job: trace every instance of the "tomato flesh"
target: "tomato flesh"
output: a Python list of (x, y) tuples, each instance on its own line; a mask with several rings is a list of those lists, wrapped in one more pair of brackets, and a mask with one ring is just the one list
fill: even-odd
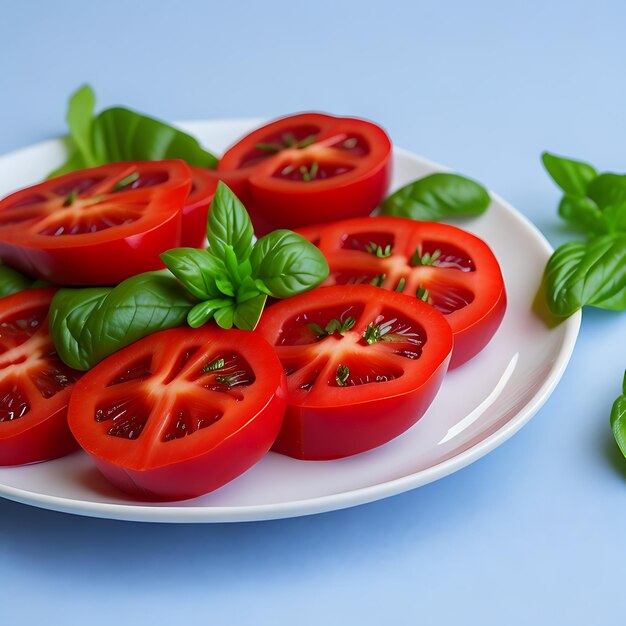
[(323, 285), (369, 284), (419, 297), (444, 314), (453, 331), (455, 343), (450, 368), (459, 366), (471, 359), (486, 346), (500, 325), (506, 309), (506, 292), (501, 270), (493, 253), (482, 240), (461, 229), (445, 224), (413, 221), (408, 219), (391, 217), (368, 217), (301, 229), (297, 231), (318, 246), (325, 256), (330, 266), (330, 275)]
[(90, 285), (113, 284), (138, 273), (163, 267), (158, 254), (180, 244), (181, 230), (181, 211), (191, 184), (191, 176), (188, 166), (182, 161), (118, 163), (77, 171), (14, 193), (0, 201), (0, 257), (8, 264), (26, 273), (58, 284), (71, 285)]
[(154, 334), (126, 348), (106, 359), (83, 377), (72, 396), (68, 417), (70, 427), (80, 445), (91, 455), (101, 472), (120, 489), (139, 496), (170, 500), (191, 498), (217, 489), (251, 467), (269, 450), (281, 426), (286, 402), (286, 381), (281, 366), (272, 349), (261, 337), (239, 330), (224, 331), (211, 325), (200, 329), (178, 328)]
[[(421, 417), (435, 397), (447, 368), (452, 348), (452, 333), (443, 316), (433, 308), (414, 298), (366, 285), (345, 287), (324, 287), (275, 304), (265, 312), (256, 331), (273, 345), (287, 375), (288, 405), (284, 423), (273, 450), (301, 459), (333, 459), (355, 454), (382, 445), (403, 432)], [(326, 332), (332, 322), (346, 325), (341, 332)], [(373, 342), (376, 327), (381, 336)]]
[(77, 445), (69, 430), (66, 421), (67, 406), (73, 385), (82, 374), (65, 365), (58, 357), (48, 333), (47, 315), (50, 302), (54, 294), (54, 289), (34, 289), (0, 299), (0, 465), (16, 465), (42, 461), (62, 456), (76, 449)]
[(227, 151), (219, 162), (218, 169), (220, 173), (238, 173), (246, 177), (245, 201), (258, 235), (277, 228), (294, 228), (305, 225), (370, 214), (378, 205), (386, 193), (391, 177), (391, 143), (385, 132), (377, 125), (360, 119), (336, 117), (317, 113), (308, 113), (285, 117), (270, 123), (248, 134)]

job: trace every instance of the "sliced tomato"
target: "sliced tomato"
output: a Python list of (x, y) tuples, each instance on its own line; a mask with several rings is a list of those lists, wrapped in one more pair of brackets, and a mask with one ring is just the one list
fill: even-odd
[(115, 163), (77, 171), (13, 193), (0, 202), (0, 258), (6, 263), (26, 273), (58, 284), (71, 285), (98, 285), (113, 284), (138, 273), (163, 267), (158, 254), (180, 244), (181, 228), (181, 211), (191, 185), (191, 171), (183, 161)]
[(375, 124), (364, 120), (316, 113), (304, 113), (283, 118), (270, 123), (248, 134), (228, 150), (219, 162), (219, 172), (239, 172), (247, 175), (249, 208), (258, 235), (275, 228), (290, 228), (351, 217), (368, 215), (377, 207), (387, 191), (391, 176), (391, 142), (383, 129)]
[(269, 450), (281, 426), (286, 403), (285, 376), (272, 348), (259, 336), (236, 330), (223, 331), (212, 325), (198, 329), (178, 328), (156, 333), (120, 351), (103, 361), (81, 379), (72, 396), (68, 417), (70, 427), (79, 444), (90, 454), (103, 474), (121, 489), (132, 494), (169, 500), (190, 498), (215, 490), (247, 470)]
[(318, 246), (330, 265), (330, 274), (324, 285), (368, 283), (421, 298), (445, 315), (454, 335), (454, 348), (450, 368), (457, 367), (472, 358), (486, 346), (500, 325), (506, 309), (506, 293), (502, 272), (494, 255), (486, 243), (466, 231), (446, 224), (425, 222), (393, 217), (370, 217), (310, 227), (298, 231), (306, 238)]
[(17, 465), (47, 460), (65, 455), (78, 447), (68, 428), (66, 419), (67, 407), (74, 382), (80, 377), (81, 373), (67, 367), (58, 357), (48, 333), (48, 309), (55, 290), (50, 288), (25, 291), (0, 299), (0, 465)]
[(204, 247), (206, 236), (208, 211), (219, 181), (223, 181), (239, 198), (246, 205), (246, 177), (236, 173), (224, 172), (198, 167), (191, 167), (192, 179), (191, 189), (183, 209), (181, 246), (199, 248)]
[(338, 458), (362, 452), (386, 443), (413, 425), (424, 413), (436, 395), (445, 374), (452, 349), (452, 332), (441, 313), (415, 298), (365, 285), (321, 288), (277, 303), (265, 311), (256, 331), (273, 345), (287, 375), (288, 385), (288, 406), (283, 426), (274, 446), (275, 451), (297, 458), (315, 460)]

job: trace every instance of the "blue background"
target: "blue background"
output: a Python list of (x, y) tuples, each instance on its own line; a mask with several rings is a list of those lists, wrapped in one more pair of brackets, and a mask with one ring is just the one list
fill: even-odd
[[(469, 468), (419, 490), (370, 505), (309, 518), (250, 524), (192, 526), (139, 524), (73, 517), (0, 500), (0, 622), (13, 625), (45, 623), (143, 623), (162, 624), (558, 624), (623, 624), (626, 613), (626, 464), (612, 440), (607, 418), (625, 368), (626, 314), (586, 310), (574, 357), (555, 393), (531, 423), (509, 442)], [(484, 181), (532, 219), (555, 245), (568, 237), (555, 215), (558, 193), (540, 167), (539, 154), (544, 149), (589, 160), (602, 169), (625, 171), (626, 107), (626, 5), (622, 2), (424, 2), (144, 2), (4, 2), (0, 19), (0, 154), (64, 132), (66, 97), (85, 80), (95, 87), (100, 105), (125, 104), (166, 119), (277, 115), (310, 108), (369, 117), (385, 125), (396, 143)]]

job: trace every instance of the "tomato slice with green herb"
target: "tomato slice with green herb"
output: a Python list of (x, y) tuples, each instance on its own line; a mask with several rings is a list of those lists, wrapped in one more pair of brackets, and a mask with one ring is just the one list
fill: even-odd
[(413, 425), (424, 413), (436, 395), (445, 374), (452, 350), (452, 333), (442, 314), (418, 299), (366, 285), (320, 288), (276, 304), (266, 310), (256, 331), (273, 345), (287, 375), (288, 387), (288, 405), (284, 423), (273, 450), (300, 459), (318, 460), (338, 458), (362, 452), (386, 443)]
[(247, 470), (269, 450), (281, 426), (286, 403), (285, 376), (273, 349), (261, 337), (248, 332), (235, 330), (225, 331), (209, 324), (199, 329), (176, 328), (151, 335), (107, 358), (84, 376), (72, 395), (68, 416), (69, 425), (79, 444), (91, 455), (101, 472), (114, 484), (128, 493), (168, 500), (191, 498), (217, 489)]
[(494, 254), (485, 242), (464, 230), (445, 224), (390, 217), (370, 217), (311, 227), (297, 231), (319, 247), (329, 263), (330, 273), (323, 285), (347, 285), (365, 283), (417, 297), (425, 301), (444, 314), (454, 333), (454, 348), (450, 368), (457, 367), (472, 358), (488, 344), (502, 321), (506, 307), (506, 293), (502, 273)]
[(219, 173), (236, 171), (247, 174), (249, 208), (258, 235), (275, 228), (293, 228), (305, 225), (370, 214), (379, 204), (385, 195), (390, 182), (392, 162), (391, 157), (391, 142), (383, 129), (374, 123), (359, 119), (339, 117), (318, 113), (304, 113), (283, 118), (270, 123), (248, 134), (228, 150), (219, 162), (218, 169)]
[(181, 211), (191, 185), (190, 168), (182, 161), (117, 163), (81, 170), (52, 179), (14, 193), (0, 201), (0, 258), (6, 263), (26, 273), (58, 284), (71, 285), (98, 285), (113, 284), (138, 273), (163, 267), (158, 254), (179, 244), (181, 233)]
[(0, 299), (0, 466), (17, 465), (41, 461), (64, 456), (78, 447), (67, 426), (66, 414), (71, 391), (74, 383), (82, 374), (66, 366), (58, 357), (48, 332), (48, 309), (55, 290), (50, 288), (26, 290)]

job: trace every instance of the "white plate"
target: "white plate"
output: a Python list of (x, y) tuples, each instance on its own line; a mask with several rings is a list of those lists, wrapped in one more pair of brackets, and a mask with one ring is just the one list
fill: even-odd
[[(531, 308), (551, 248), (536, 227), (495, 194), (487, 214), (464, 224), (466, 228), (487, 241), (500, 261), (508, 292), (508, 308), (502, 325), (489, 346), (472, 361), (449, 374), (432, 406), (421, 420), (402, 436), (375, 450), (346, 459), (329, 462), (302, 462), (271, 453), (244, 475), (212, 494), (176, 504), (143, 504), (123, 495), (102, 478), (85, 453), (78, 452), (59, 460), (29, 466), (0, 469), (0, 495), (23, 503), (66, 512), (106, 518), (160, 522), (217, 522), (262, 520), (305, 515), (353, 506), (407, 491), (448, 475), (477, 460), (507, 440), (535, 414), (551, 394), (570, 359), (581, 321), (580, 313), (550, 329)], [(0, 195), (41, 179), (64, 158), (64, 145), (58, 140), (44, 142), (0, 158)], [(182, 126), (214, 150), (221, 150), (257, 123), (255, 119), (187, 123)], [(394, 189), (411, 180), (443, 168), (403, 150), (395, 149)]]

